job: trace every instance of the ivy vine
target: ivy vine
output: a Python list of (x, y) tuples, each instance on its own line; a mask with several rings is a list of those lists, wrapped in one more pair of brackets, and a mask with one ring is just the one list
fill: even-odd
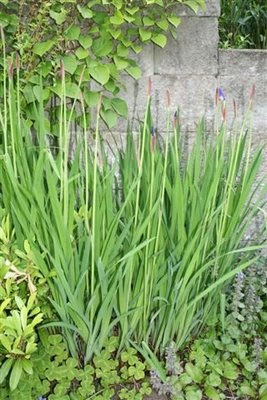
[[(63, 62), (66, 76), (66, 95), (71, 99), (79, 99), (82, 93), (89, 121), (92, 109), (98, 104), (99, 94), (103, 91), (103, 99), (101, 117), (111, 129), (116, 123), (118, 115), (126, 117), (128, 112), (126, 103), (118, 97), (123, 84), (122, 73), (126, 73), (135, 79), (141, 78), (141, 70), (133, 56), (141, 52), (145, 45), (151, 42), (160, 47), (165, 47), (169, 31), (171, 35), (176, 36), (180, 19), (177, 15), (177, 5), (182, 4), (197, 12), (199, 7), (205, 8), (205, 0), (43, 0), (0, 0), (0, 26), (2, 30), (1, 51), (5, 50), (9, 57), (15, 59), (14, 53), (17, 54), (17, 68), (19, 63), (21, 77), (23, 84), (21, 88), (24, 100), (23, 108), (27, 110), (27, 117), (33, 118), (32, 108), (34, 102), (39, 101), (40, 85), (40, 74), (45, 88), (44, 99), (50, 110), (47, 127), (53, 118), (57, 119), (56, 97), (60, 95), (60, 63)], [(72, 113), (72, 118), (79, 123), (79, 112)], [(3, 68), (3, 60), (1, 56), (1, 63)]]

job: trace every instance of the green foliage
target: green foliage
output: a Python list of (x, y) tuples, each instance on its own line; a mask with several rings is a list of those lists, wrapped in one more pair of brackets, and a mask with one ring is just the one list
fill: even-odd
[(48, 315), (50, 309), (48, 305), (44, 305), (47, 299), (44, 300), (48, 290), (46, 282), (33, 262), (31, 249), (28, 242), (24, 241), (23, 246), (23, 250), (20, 250), (14, 236), (14, 230), (11, 229), (9, 216), (3, 218), (2, 224), (0, 228), (0, 322), (0, 380), (1, 384), (8, 376), (10, 383), (10, 389), (14, 390), (18, 384), (22, 373), (29, 374), (33, 374), (33, 369), (32, 354), (37, 350), (37, 333), (36, 329), (43, 320), (43, 312)]
[[(194, 341), (187, 350), (179, 354), (174, 344), (168, 347), (166, 351), (166, 376), (165, 383), (161, 380), (156, 370), (151, 373), (151, 383), (158, 392), (171, 395), (172, 399), (177, 400), (205, 398), (213, 400), (227, 399), (230, 394), (233, 398), (252, 400), (266, 399), (267, 377), (267, 342), (266, 329), (267, 323), (264, 317), (266, 310), (266, 282), (267, 278), (266, 265), (266, 258), (262, 257), (256, 264), (250, 267), (242, 277), (242, 286), (240, 279), (240, 273), (236, 278), (234, 285), (230, 285), (226, 303), (224, 328), (220, 318), (216, 315), (209, 320), (207, 329), (202, 336)], [(235, 311), (238, 302), (238, 309), (243, 310), (248, 323), (244, 324), (245, 319), (240, 318)], [(255, 310), (246, 305), (243, 309), (242, 304), (251, 303), (252, 293), (256, 294), (253, 298)], [(256, 311), (257, 304), (263, 305)]]
[[(52, 2), (48, 0), (43, 1), (8, 0), (0, 4), (0, 25), (4, 28), (7, 54), (14, 59), (16, 53), (19, 57), (21, 81), (21, 90), (23, 94), (23, 109), (33, 121), (34, 115), (32, 108), (34, 99), (40, 100), (35, 92), (40, 90), (39, 79), (41, 74), (46, 90), (45, 102), (50, 110), (50, 115), (47, 121), (47, 125), (54, 118), (58, 109), (56, 99), (60, 82), (60, 63), (63, 62), (65, 68), (67, 85), (71, 85), (72, 91), (66, 92), (67, 96), (73, 99), (73, 92), (83, 97), (87, 114), (91, 115), (91, 93), (95, 94), (104, 90), (106, 102), (109, 106), (102, 109), (101, 117), (110, 128), (115, 125), (118, 116), (127, 116), (127, 106), (125, 102), (117, 97), (122, 87), (121, 74), (126, 73), (136, 79), (140, 77), (141, 71), (133, 55), (138, 54), (149, 41), (163, 48), (167, 41), (167, 31), (176, 36), (176, 29), (180, 22), (180, 18), (176, 16), (174, 6), (182, 3), (196, 11), (201, 7), (205, 6), (204, 0), (155, 0), (151, 1), (144, 0), (124, 1), (120, 0), (106, 1), (101, 0), (85, 1), (67, 1), (57, 0)], [(73, 119), (80, 123), (80, 111), (75, 111), (72, 115)], [(112, 97), (116, 99), (115, 103), (108, 100)], [(33, 92), (34, 96), (28, 96), (29, 92)], [(1, 47), (3, 52), (3, 41)]]
[(267, 5), (265, 0), (221, 0), (221, 16), (219, 22), (220, 42), (221, 48), (246, 48), (267, 49)]
[[(266, 258), (261, 254), (258, 261), (244, 272), (237, 275), (233, 287), (234, 290), (232, 294), (227, 296), (228, 300), (230, 297), (231, 301), (226, 304), (229, 316), (228, 314), (226, 321), (231, 328), (232, 334), (235, 334), (236, 338), (242, 337), (251, 340), (263, 335), (267, 321), (267, 281)], [(267, 340), (266, 332), (265, 334), (265, 340)]]
[(36, 351), (37, 347), (35, 330), (37, 325), (41, 324), (42, 318), (42, 314), (39, 307), (34, 305), (36, 294), (31, 294), (26, 304), (19, 296), (14, 297), (18, 307), (13, 307), (11, 311), (7, 310), (6, 305), (10, 302), (10, 298), (6, 298), (1, 304), (0, 311), (0, 349), (1, 353), (0, 360), (1, 364), (0, 371), (0, 384), (4, 381), (6, 377), (10, 374), (10, 389), (13, 390), (17, 387), (23, 371), (28, 374), (32, 374), (33, 370), (33, 364), (31, 358), (32, 354)]
[[(31, 358), (33, 369), (31, 379), (29, 379), (24, 371), (18, 386), (14, 391), (10, 392), (7, 385), (0, 385), (0, 399), (13, 400), (20, 398), (22, 400), (35, 400), (40, 397), (50, 400), (83, 400), (91, 398), (99, 400), (111, 400), (116, 392), (120, 399), (125, 399), (142, 400), (144, 395), (149, 395), (151, 392), (151, 388), (148, 382), (144, 379), (140, 382), (133, 377), (124, 378), (123, 368), (129, 368), (129, 364), (122, 362), (121, 364), (115, 357), (118, 349), (119, 341), (117, 337), (112, 337), (105, 343), (104, 348), (98, 356), (95, 356), (93, 362), (82, 369), (78, 367), (78, 362), (76, 359), (69, 357), (67, 346), (61, 335), (53, 335), (47, 336), (47, 333), (41, 330), (41, 344)], [(138, 362), (145, 371), (146, 365), (140, 361), (138, 356)]]
[[(203, 121), (198, 125), (194, 145), (187, 158), (176, 117), (172, 138), (170, 134), (170, 116), (167, 112), (167, 132), (164, 145), (160, 143), (154, 130), (150, 110), (151, 94), (149, 90), (144, 122), (136, 146), (132, 134), (128, 134), (124, 149), (114, 149), (115, 162), (110, 166), (107, 152), (98, 130), (101, 97), (98, 106), (96, 132), (88, 145), (86, 112), (83, 115), (84, 131), (77, 134), (77, 146), (70, 152), (71, 113), (75, 110), (76, 101), (68, 113), (65, 94), (67, 85), (63, 77), (60, 90), (62, 95), (57, 123), (47, 134), (43, 104), (35, 105), (36, 123), (33, 128), (20, 112), (20, 98), (12, 80), (8, 81), (6, 106), (9, 111), (7, 117), (3, 108), (0, 115), (3, 150), (0, 180), (4, 207), (10, 212), (18, 240), (21, 244), (26, 237), (30, 246), (34, 263), (48, 280), (52, 304), (58, 317), (45, 326), (63, 329), (71, 355), (83, 366), (100, 354), (107, 339), (115, 331), (119, 337), (121, 349), (133, 341), (148, 359), (147, 344), (155, 351), (163, 351), (170, 341), (175, 339), (180, 349), (192, 334), (199, 331), (214, 310), (218, 310), (221, 289), (226, 282), (254, 262), (250, 254), (254, 247), (243, 247), (242, 239), (252, 219), (263, 206), (265, 188), (256, 190), (257, 198), (253, 197), (252, 187), (261, 163), (262, 150), (257, 151), (251, 159), (251, 130), (247, 134), (246, 125), (232, 136), (228, 136), (225, 122), (219, 125), (211, 140), (207, 140)], [(143, 376), (142, 367), (134, 363), (128, 373), (136, 379)], [(58, 138), (58, 147), (50, 139), (54, 131)], [(135, 360), (134, 355), (128, 355), (129, 360)], [(45, 93), (39, 92), (41, 99)], [(251, 195), (255, 202), (251, 203)]]

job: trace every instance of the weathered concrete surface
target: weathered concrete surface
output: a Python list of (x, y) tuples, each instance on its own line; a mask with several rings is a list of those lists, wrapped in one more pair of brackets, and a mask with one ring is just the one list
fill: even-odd
[(267, 68), (267, 61), (266, 50), (227, 49), (227, 50), (219, 49), (219, 59), (220, 75), (236, 75), (238, 76), (243, 75), (256, 76), (261, 75), (266, 80)]
[(218, 17), (220, 14), (220, 1), (214, 0), (206, 0), (206, 5), (205, 10), (199, 9), (199, 10), (196, 15), (191, 9), (185, 6), (179, 5), (174, 8), (177, 10), (178, 15), (183, 16), (192, 16), (196, 17), (201, 16), (214, 16)]
[[(231, 101), (234, 99), (237, 101), (239, 116), (246, 114), (252, 90), (252, 85), (255, 85), (256, 90), (253, 102), (253, 115), (254, 127), (256, 123), (256, 131), (261, 132), (267, 131), (267, 51), (250, 51), (246, 50), (242, 51), (238, 50), (219, 50), (219, 80), (220, 86), (224, 88), (226, 98)], [(229, 107), (229, 116), (233, 117), (233, 107)]]
[(155, 45), (154, 73), (162, 75), (186, 75), (190, 74), (195, 75), (216, 75), (218, 72), (217, 47), (218, 49), (218, 21), (216, 17), (207, 17), (203, 18), (189, 17), (184, 17), (177, 30), (178, 32), (177, 39), (169, 37), (168, 45), (161, 49)]
[[(215, 105), (215, 92), (217, 87), (221, 87), (224, 91), (226, 99), (227, 117), (229, 128), (233, 126), (234, 120), (236, 126), (241, 125), (243, 120), (247, 113), (252, 85), (256, 85), (256, 92), (253, 104), (253, 147), (267, 143), (267, 51), (261, 50), (218, 50), (218, 18), (220, 11), (220, 0), (208, 0), (206, 12), (200, 11), (197, 16), (186, 8), (178, 7), (182, 20), (178, 30), (177, 40), (170, 37), (167, 47), (163, 49), (150, 45), (137, 58), (143, 72), (142, 77), (138, 82), (127, 76), (122, 77), (125, 88), (122, 94), (129, 104), (130, 125), (133, 129), (138, 130), (138, 121), (143, 118), (146, 102), (146, 89), (149, 76), (152, 80), (153, 89), (152, 98), (152, 107), (155, 127), (162, 133), (166, 130), (166, 90), (169, 90), (171, 97), (171, 113), (175, 112), (179, 106), (180, 111), (182, 128), (190, 136), (195, 130), (195, 126), (200, 118), (204, 117), (209, 131), (214, 127)], [(127, 128), (127, 123), (121, 119), (118, 131), (123, 132)], [(262, 168), (267, 171), (267, 150), (264, 154), (265, 161)], [(237, 118), (234, 118), (233, 99), (237, 105)]]
[[(155, 127), (161, 132), (166, 130), (166, 112), (167, 108), (166, 91), (169, 91), (171, 98), (171, 115), (173, 116), (178, 107), (180, 110), (180, 114), (183, 130), (188, 131), (194, 131), (197, 122), (205, 113), (205, 118), (209, 126), (213, 125), (214, 109), (214, 93), (216, 88), (217, 82), (215, 77), (201, 76), (184, 75), (183, 77), (178, 77), (174, 75), (166, 75), (163, 80), (162, 75), (154, 75), (152, 78), (152, 109)], [(127, 90), (121, 95), (129, 102), (130, 108), (130, 113), (134, 116), (131, 120), (131, 126), (134, 130), (138, 130), (139, 121), (143, 119), (146, 102), (147, 84), (148, 80), (146, 76), (135, 83), (131, 78), (125, 78), (125, 82)], [(120, 124), (120, 131), (124, 131), (126, 123)]]

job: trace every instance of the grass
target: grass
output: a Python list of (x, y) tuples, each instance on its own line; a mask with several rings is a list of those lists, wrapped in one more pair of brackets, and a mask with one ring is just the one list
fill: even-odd
[(222, 48), (246, 48), (267, 49), (267, 5), (265, 0), (221, 0), (221, 16), (219, 21), (220, 43)]
[(211, 314), (218, 309), (222, 285), (256, 260), (249, 255), (257, 246), (242, 248), (242, 239), (264, 198), (259, 185), (254, 187), (262, 156), (262, 148), (251, 155), (251, 133), (245, 126), (229, 135), (224, 120), (208, 141), (203, 121), (198, 124), (194, 145), (189, 156), (185, 156), (181, 144), (182, 136), (176, 118), (173, 124), (168, 105), (165, 141), (161, 143), (154, 129), (150, 110), (151, 92), (149, 88), (145, 115), (136, 145), (133, 134), (128, 132), (124, 149), (116, 148), (114, 164), (109, 164), (105, 142), (99, 133), (99, 114), (102, 100), (98, 105), (93, 145), (88, 145), (86, 118), (83, 119), (83, 130), (76, 132), (77, 146), (70, 158), (71, 117), (67, 117), (67, 102), (65, 94), (64, 68), (62, 65), (62, 78), (61, 111), (57, 127), (51, 126), (49, 131), (44, 123), (45, 113), (41, 90), (39, 103), (35, 103), (36, 123), (34, 127), (29, 126), (20, 107), (19, 70), (15, 81), (12, 67), (7, 80), (4, 103), (0, 110), (0, 133), (4, 139), (0, 167), (0, 181), (1, 201), (10, 213), (18, 241), (22, 247), (26, 238), (29, 242), (35, 263), (49, 282), (51, 295), (50, 299), (59, 319), (45, 325), (63, 330), (72, 355), (84, 364), (100, 351), (107, 338), (114, 333), (120, 336), (120, 349), (131, 342), (147, 351), (148, 346), (154, 351), (162, 352), (173, 339), (180, 349), (193, 333), (197, 333)]

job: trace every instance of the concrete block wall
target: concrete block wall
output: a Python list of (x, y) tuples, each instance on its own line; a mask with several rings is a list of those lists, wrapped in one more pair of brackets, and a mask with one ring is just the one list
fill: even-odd
[[(241, 122), (246, 110), (252, 85), (256, 84), (256, 94), (254, 102), (253, 128), (254, 132), (254, 144), (260, 144), (267, 143), (267, 50), (218, 50), (218, 18), (220, 14), (220, 0), (208, 0), (206, 11), (201, 11), (196, 15), (185, 7), (178, 7), (177, 11), (181, 18), (181, 23), (178, 28), (177, 40), (170, 37), (167, 45), (163, 50), (153, 45), (148, 45), (137, 59), (141, 66), (143, 74), (141, 80), (135, 81), (126, 75), (122, 78), (126, 88), (123, 94), (129, 105), (130, 122), (133, 129), (138, 129), (138, 120), (143, 118), (146, 101), (146, 91), (148, 76), (152, 78), (153, 92), (152, 105), (155, 125), (162, 134), (166, 128), (166, 90), (168, 89), (171, 95), (171, 109), (173, 114), (179, 106), (183, 130), (193, 135), (197, 121), (204, 116), (209, 129), (214, 125), (215, 97), (216, 87), (222, 87), (226, 96), (227, 106), (227, 117), (230, 127), (233, 119), (233, 99), (235, 99), (238, 109), (238, 117)], [(127, 124), (121, 120), (118, 131), (124, 132)], [(265, 167), (267, 172), (267, 156), (265, 151)]]
[[(126, 76), (122, 79), (127, 89), (124, 94), (130, 108), (130, 116), (134, 129), (138, 125), (133, 122), (143, 116), (146, 100), (146, 90), (148, 77), (152, 77), (153, 91), (153, 98), (152, 105), (156, 119), (155, 123), (160, 131), (165, 131), (166, 89), (170, 91), (172, 102), (172, 111), (175, 112), (179, 106), (181, 113), (181, 120), (184, 127), (187, 131), (193, 131), (197, 120), (204, 114), (209, 122), (213, 120), (212, 105), (214, 101), (214, 91), (217, 85), (218, 67), (218, 17), (220, 13), (219, 0), (208, 0), (206, 12), (201, 11), (196, 15), (186, 7), (178, 7), (177, 12), (181, 17), (181, 23), (178, 28), (177, 39), (169, 37), (168, 45), (163, 49), (149, 44), (137, 59), (142, 69), (142, 78), (137, 82)], [(125, 127), (122, 122), (119, 129), (123, 131)]]

